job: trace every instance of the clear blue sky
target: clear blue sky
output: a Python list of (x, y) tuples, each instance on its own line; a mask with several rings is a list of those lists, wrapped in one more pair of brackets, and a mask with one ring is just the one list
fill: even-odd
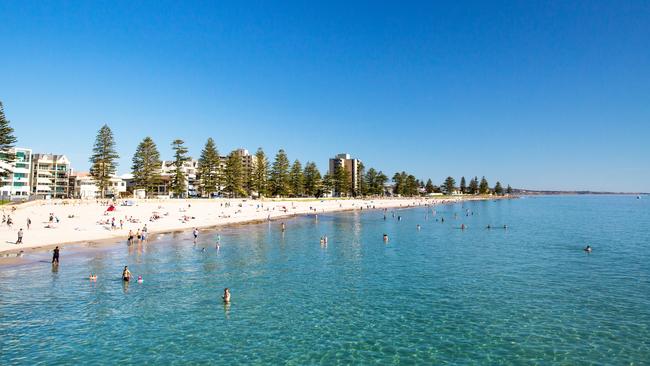
[(521, 188), (650, 191), (650, 1), (520, 2), (332, 2), (258, 2), (74, 1), (62, 2), (0, 1), (0, 97), (21, 146), (70, 156), (76, 170), (88, 170), (88, 159), (97, 129), (105, 122), (113, 129), (121, 156), (119, 172), (129, 172), (131, 157), (139, 141), (148, 134), (156, 141), (164, 158), (171, 158), (170, 142), (176, 137), (185, 140), (193, 156), (197, 156), (207, 137), (213, 136), (222, 154), (241, 146), (253, 151), (260, 146), (272, 157), (279, 148), (285, 148), (290, 159), (313, 160), (325, 171), (328, 157), (346, 151), (391, 175), (399, 169), (440, 184), (446, 176), (482, 176)]

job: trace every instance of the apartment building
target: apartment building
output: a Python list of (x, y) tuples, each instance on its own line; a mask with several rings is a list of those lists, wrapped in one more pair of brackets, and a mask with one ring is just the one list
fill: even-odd
[(0, 198), (5, 199), (27, 199), (30, 195), (31, 189), (30, 185), (32, 152), (31, 149), (21, 148), (13, 148), (7, 152), (14, 156), (13, 162), (9, 163), (6, 158), (8, 154), (0, 152), (0, 169), (7, 174), (5, 177), (0, 178)]
[[(185, 192), (181, 195), (184, 197), (193, 197), (197, 196), (198, 186), (197, 176), (198, 164), (198, 160), (191, 159), (184, 162), (180, 170), (184, 173), (185, 179)], [(163, 161), (161, 165), (161, 183), (158, 188), (158, 192), (153, 193), (157, 195), (167, 195), (171, 194), (171, 184), (172, 178), (176, 172), (176, 168), (173, 161)]]
[[(75, 198), (86, 199), (93, 199), (101, 197), (101, 192), (94, 179), (88, 172), (79, 172), (70, 174), (69, 182), (70, 195)], [(112, 176), (109, 180), (105, 195), (107, 197), (120, 197), (127, 191), (126, 182), (122, 177), (116, 176)]]
[[(351, 187), (352, 191), (356, 192), (359, 187), (359, 166), (361, 162), (360, 160), (355, 158), (351, 158), (350, 154), (342, 153), (343, 154), (338, 154), (333, 158), (329, 158), (329, 174), (334, 177), (334, 172), (340, 167), (344, 168), (348, 173), (351, 179)], [(343, 192), (335, 192), (336, 195), (340, 196)]]
[(71, 170), (71, 165), (69, 160), (65, 155), (51, 154), (32, 154), (31, 177), (30, 183), (32, 194), (44, 198), (67, 198), (71, 196), (69, 185), (69, 181)]

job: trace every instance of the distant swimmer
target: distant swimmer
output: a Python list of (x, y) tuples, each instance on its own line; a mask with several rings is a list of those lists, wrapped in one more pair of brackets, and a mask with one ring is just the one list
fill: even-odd
[(383, 234), (383, 240), (384, 242), (388, 242), (389, 240), (389, 238), (387, 234)]
[(141, 275), (139, 275), (138, 278), (137, 282), (139, 283), (143, 283), (143, 279)]
[(443, 216), (441, 219), (441, 223), (444, 223), (445, 220)]
[(398, 221), (401, 221), (401, 216), (398, 216)]
[(419, 224), (416, 226), (418, 231), (422, 230), (421, 229), (421, 227)]
[(328, 242), (328, 238), (326, 234), (323, 239), (324, 239), (324, 244), (327, 244)]
[(491, 229), (491, 225), (488, 224), (486, 228), (489, 229)]
[(122, 276), (123, 281), (128, 282), (129, 282), (131, 277), (131, 273), (128, 269), (128, 266), (125, 266), (123, 271)]
[(503, 229), (507, 229), (509, 227), (507, 225), (503, 225)]
[(463, 230), (467, 227), (463, 224), (461, 224), (461, 228), (460, 226), (461, 230)]
[(590, 245), (587, 245), (583, 250), (587, 253), (591, 253), (592, 251), (592, 249)]
[(193, 233), (194, 241), (196, 241), (198, 237), (198, 228), (194, 228)]
[(224, 293), (222, 297), (223, 298), (223, 302), (227, 304), (228, 303), (230, 303), (231, 295), (229, 289), (230, 288), (225, 288), (224, 291)]
[(97, 276), (93, 273), (91, 273), (89, 277), (90, 282), (91, 281), (95, 281), (97, 280)]
[(286, 227), (285, 223), (281, 223), (281, 231), (284, 232), (285, 232), (286, 228)]

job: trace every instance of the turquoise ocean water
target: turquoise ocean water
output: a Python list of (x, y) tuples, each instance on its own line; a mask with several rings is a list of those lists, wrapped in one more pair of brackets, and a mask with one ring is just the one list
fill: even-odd
[[(286, 219), (287, 231), (282, 235), (277, 222), (220, 229), (221, 249), (215, 250), (216, 232), (202, 232), (195, 246), (188, 233), (165, 235), (144, 246), (119, 245), (87, 252), (61, 250), (61, 265), (54, 271), (45, 254), (28, 264), (0, 268), (0, 364), (235, 364), (258, 363), (306, 365), (311, 364), (602, 364), (650, 364), (650, 198), (629, 196), (572, 196), (477, 202), (435, 207), (435, 216), (425, 207), (389, 212), (385, 221), (381, 211), (352, 212)], [(119, 277), (124, 264), (145, 281), (124, 286)], [(224, 287), (232, 288), (232, 304), (225, 307), (220, 298)], [(90, 271), (99, 275), (96, 284), (86, 280)], [(595, 249), (590, 256), (581, 250), (587, 243)], [(329, 236), (327, 248), (320, 245), (319, 236)], [(383, 232), (391, 237), (387, 245), (382, 240)]]

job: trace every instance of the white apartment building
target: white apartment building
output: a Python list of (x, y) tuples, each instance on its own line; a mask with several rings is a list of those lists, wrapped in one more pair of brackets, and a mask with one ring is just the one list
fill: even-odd
[[(197, 179), (198, 161), (193, 159), (185, 161), (181, 167), (181, 171), (184, 173), (185, 179), (185, 191), (183, 195), (185, 197), (193, 197), (197, 196), (197, 188), (198, 183)], [(171, 195), (171, 188), (170, 186), (172, 178), (175, 174), (176, 168), (173, 161), (163, 161), (161, 165), (161, 178), (163, 183), (159, 188), (157, 195)]]
[(67, 198), (71, 196), (69, 186), (70, 162), (65, 155), (49, 154), (33, 154), (31, 165), (31, 177), (30, 182), (32, 194), (45, 198)]
[(21, 148), (12, 148), (8, 153), (14, 156), (14, 161), (10, 163), (6, 161), (6, 154), (0, 153), (0, 167), (4, 173), (5, 171), (8, 176), (0, 178), (0, 196), (4, 199), (27, 199), (30, 195), (31, 189), (30, 185), (31, 171), (31, 160), (32, 158), (31, 149)]
[[(70, 175), (70, 193), (72, 197), (83, 199), (95, 199), (101, 197), (101, 192), (94, 179), (88, 172), (79, 172)], [(126, 182), (122, 177), (116, 176), (112, 176), (109, 180), (109, 184), (104, 195), (107, 197), (119, 197), (127, 191)]]

